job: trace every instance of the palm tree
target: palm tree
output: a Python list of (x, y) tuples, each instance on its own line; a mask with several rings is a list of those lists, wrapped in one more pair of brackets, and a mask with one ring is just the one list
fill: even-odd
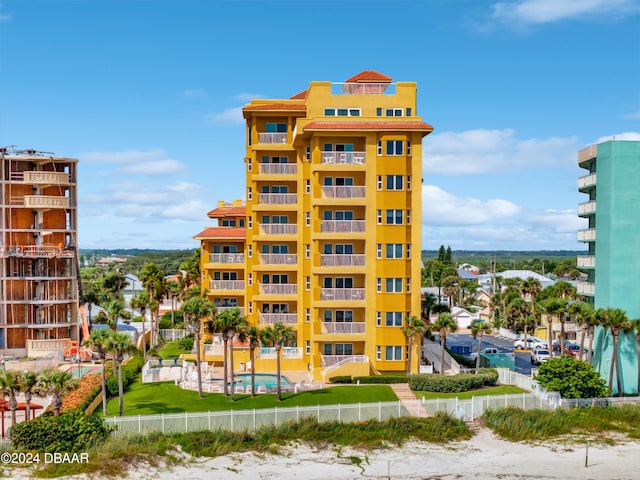
[(610, 330), (613, 340), (613, 348), (612, 357), (609, 375), (609, 391), (612, 392), (614, 368), (615, 370), (617, 385), (617, 395), (621, 397), (622, 393), (621, 378), (620, 373), (618, 355), (618, 342), (621, 331), (630, 329), (629, 320), (624, 310), (616, 308), (607, 308), (602, 311), (602, 315), (603, 321), (602, 325)]
[(554, 290), (556, 295), (557, 296), (563, 299), (571, 299), (575, 298), (577, 290), (571, 283), (564, 281), (559, 281), (552, 286)]
[(440, 370), (439, 374), (444, 374), (444, 358), (446, 339), (447, 334), (455, 332), (457, 330), (458, 326), (450, 313), (440, 313), (437, 320), (430, 325), (430, 330), (438, 333), (441, 347)]
[(558, 315), (563, 316), (567, 306), (567, 300), (551, 297), (539, 302), (537, 308), (541, 314), (545, 314), (548, 324), (548, 347), (552, 353), (553, 339), (553, 316)]
[(261, 337), (262, 339), (261, 331), (254, 325), (247, 325), (242, 331), (241, 329), (243, 339), (249, 342), (250, 361), (251, 367), (251, 395), (255, 397), (255, 349), (261, 346)]
[(141, 291), (136, 296), (131, 299), (131, 309), (139, 309), (142, 321), (142, 339), (143, 355), (146, 360), (146, 335), (145, 320), (147, 308), (150, 302), (149, 295), (147, 291)]
[(71, 374), (61, 370), (49, 369), (41, 372), (35, 390), (40, 396), (52, 396), (51, 405), (55, 416), (59, 416), (63, 403), (62, 397), (69, 391), (74, 390), (77, 386), (77, 382), (73, 379)]
[[(588, 334), (591, 342), (593, 334), (592, 334), (596, 321), (596, 316), (594, 308), (589, 303), (583, 302), (577, 302), (570, 304), (568, 310), (569, 314), (575, 317), (576, 321), (581, 326), (580, 354), (582, 359), (584, 359), (584, 343), (586, 335)], [(591, 354), (592, 346), (589, 347), (589, 355)]]
[(536, 298), (537, 294), (541, 291), (542, 287), (540, 281), (532, 277), (528, 277), (530, 278), (525, 279), (520, 286), (521, 293), (530, 304), (531, 315), (535, 316), (536, 312), (535, 311)]
[(203, 318), (215, 317), (215, 306), (203, 296), (198, 296), (191, 298), (184, 303), (181, 308), (183, 315), (187, 317), (189, 322), (193, 329), (194, 333), (194, 342), (196, 349), (196, 361), (198, 384), (198, 389), (199, 397), (202, 398), (202, 382), (201, 361), (200, 352), (201, 348), (200, 341)]
[(534, 329), (538, 324), (537, 318), (533, 315), (526, 315), (522, 320), (522, 324), (524, 332), (524, 343), (525, 349), (527, 346), (527, 333), (529, 328)]
[(126, 278), (121, 271), (116, 269), (107, 273), (104, 278), (103, 288), (106, 291), (110, 298), (114, 298), (120, 300), (123, 291), (127, 283)]
[(99, 306), (100, 301), (100, 297), (96, 291), (92, 288), (87, 290), (83, 290), (83, 297), (82, 299), (83, 303), (87, 304), (87, 309), (89, 316), (89, 323), (91, 323), (92, 317), (92, 309), (94, 304)]
[(20, 372), (11, 370), (3, 370), (0, 374), (0, 390), (4, 396), (8, 396), (8, 405), (11, 412), (12, 425), (16, 425), (16, 417), (17, 401), (16, 397), (20, 392)]
[[(234, 398), (235, 383), (234, 372), (235, 367), (234, 358), (234, 351), (233, 342), (237, 334), (243, 330), (246, 323), (246, 318), (242, 316), (238, 307), (236, 307), (223, 311), (218, 317), (217, 321), (218, 329), (221, 330), (225, 347), (225, 355), (223, 361), (226, 357), (226, 353), (227, 347), (229, 352), (230, 376), (231, 374), (230, 383), (231, 387), (230, 392), (230, 397), (233, 402)], [(224, 363), (225, 377), (225, 384), (228, 366)]]
[(522, 324), (523, 319), (528, 315), (529, 311), (529, 307), (524, 299), (518, 296), (511, 300), (511, 302), (507, 305), (506, 312), (507, 328), (514, 329), (517, 327), (515, 326)]
[(480, 365), (480, 355), (483, 334), (490, 334), (491, 330), (490, 326), (483, 322), (474, 322), (471, 327), (471, 333), (474, 339), (478, 338), (478, 354), (476, 358), (476, 366), (475, 373), (478, 374)]
[(421, 338), (426, 329), (426, 324), (415, 316), (411, 316), (407, 315), (403, 329), (403, 334), (407, 337), (408, 341), (407, 370), (407, 376), (411, 374), (411, 364), (413, 343), (413, 339), (417, 334)]
[(117, 364), (118, 380), (119, 410), (119, 415), (123, 417), (124, 409), (124, 400), (122, 366), (126, 354), (127, 354), (135, 350), (135, 346), (133, 344), (130, 336), (125, 333), (116, 332), (109, 335), (107, 343), (107, 350), (113, 354), (114, 359)]
[(37, 376), (33, 372), (25, 371), (20, 373), (19, 380), (18, 380), (20, 392), (22, 392), (24, 396), (25, 402), (25, 415), (27, 420), (31, 417), (31, 404), (33, 392), (37, 384)]
[(442, 281), (442, 289), (443, 293), (449, 297), (449, 307), (453, 309), (454, 303), (454, 297), (458, 292), (460, 288), (460, 278), (456, 275), (451, 275), (446, 277)]
[(277, 392), (278, 400), (282, 400), (281, 389), (281, 351), (283, 346), (293, 341), (296, 337), (296, 331), (291, 327), (287, 326), (280, 322), (278, 322), (270, 326), (269, 326), (263, 330), (263, 340), (267, 343), (272, 344), (275, 349), (276, 353), (277, 383)]
[[(155, 341), (154, 334), (155, 330), (154, 321), (157, 321), (158, 310), (164, 294), (164, 288), (161, 284), (165, 283), (164, 276), (164, 272), (154, 263), (147, 263), (140, 273), (140, 280), (148, 293), (150, 302), (155, 301), (154, 308), (149, 307), (150, 309), (151, 333), (151, 347), (155, 347)], [(160, 292), (163, 292), (159, 299), (158, 298)]]
[(109, 338), (112, 334), (111, 330), (103, 329), (96, 329), (98, 328), (92, 330), (88, 341), (86, 342), (89, 346), (99, 357), (102, 366), (101, 377), (103, 413), (106, 417), (107, 411), (107, 401), (106, 378), (106, 361), (109, 344)]
[(107, 316), (107, 321), (109, 326), (111, 330), (116, 331), (117, 327), (118, 320), (121, 318), (127, 318), (129, 313), (126, 309), (122, 300), (111, 300), (101, 306), (105, 312)]
[(637, 351), (638, 365), (638, 376), (637, 389), (639, 397), (640, 395), (640, 319), (634, 319), (629, 321), (629, 325), (632, 330), (636, 340)]
[(421, 314), (422, 318), (427, 325), (430, 321), (430, 315), (433, 307), (436, 305), (437, 301), (436, 296), (430, 293), (425, 293), (421, 301)]

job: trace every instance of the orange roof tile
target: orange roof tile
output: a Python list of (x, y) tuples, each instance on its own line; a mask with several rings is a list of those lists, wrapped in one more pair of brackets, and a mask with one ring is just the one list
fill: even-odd
[(193, 237), (196, 240), (210, 238), (246, 238), (246, 228), (222, 227), (209, 227), (203, 231)]
[(311, 130), (363, 130), (389, 130), (393, 131), (406, 130), (414, 130), (433, 131), (433, 127), (423, 122), (415, 121), (354, 121), (312, 121), (304, 127), (304, 131)]
[(274, 104), (267, 104), (249, 105), (243, 108), (243, 111), (252, 111), (275, 110), (306, 110), (306, 105), (298, 104), (272, 103)]
[(361, 72), (346, 80), (345, 83), (360, 82), (390, 83), (392, 82), (392, 78), (373, 70), (366, 70)]
[(295, 99), (305, 99), (307, 94), (308, 90), (305, 90), (303, 91), (290, 97), (290, 99), (294, 100)]
[(206, 214), (211, 218), (230, 216), (242, 216), (246, 215), (246, 206), (227, 206), (223, 207), (219, 207), (211, 211)]

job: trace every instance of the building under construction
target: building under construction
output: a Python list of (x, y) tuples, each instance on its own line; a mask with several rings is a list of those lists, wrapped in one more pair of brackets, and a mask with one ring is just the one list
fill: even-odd
[(0, 254), (2, 265), (0, 276), (0, 352), (5, 354), (37, 356), (60, 349), (66, 339), (78, 339), (79, 267), (77, 253), (77, 160), (29, 150), (20, 151), (3, 148), (0, 152), (2, 169)]

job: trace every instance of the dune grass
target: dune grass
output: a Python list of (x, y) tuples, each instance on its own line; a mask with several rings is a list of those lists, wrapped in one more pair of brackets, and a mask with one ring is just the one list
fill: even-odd
[(509, 385), (500, 385), (498, 386), (485, 388), (456, 393), (444, 393), (438, 392), (416, 391), (415, 394), (420, 400), (423, 396), (425, 399), (448, 398), (468, 399), (475, 396), (502, 395), (509, 394), (527, 393), (526, 391), (515, 386)]

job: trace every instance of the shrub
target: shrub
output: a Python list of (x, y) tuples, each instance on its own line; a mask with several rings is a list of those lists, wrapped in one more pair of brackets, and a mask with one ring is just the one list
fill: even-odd
[(347, 375), (342, 375), (344, 376), (338, 376), (330, 377), (329, 380), (330, 383), (345, 384), (352, 384), (353, 380), (351, 376)]
[(478, 375), (470, 374), (459, 374), (452, 376), (446, 376), (438, 374), (427, 374), (411, 375), (409, 378), (409, 385), (412, 390), (419, 391), (425, 391), (445, 393), (458, 393), (480, 388), (489, 385), (495, 385), (497, 381), (498, 375), (496, 371), (492, 369), (481, 369)]
[(193, 349), (194, 343), (194, 338), (190, 336), (188, 336), (178, 341), (178, 344), (182, 350), (190, 351)]
[[(122, 370), (123, 386), (125, 391), (130, 384), (133, 383), (139, 373), (140, 373), (145, 362), (141, 352), (136, 351), (134, 355), (123, 365)], [(107, 391), (110, 396), (118, 396), (118, 381), (117, 372), (109, 376), (106, 381), (106, 385)]]
[(97, 415), (86, 415), (81, 411), (77, 409), (62, 414), (58, 417), (46, 413), (33, 420), (16, 424), (10, 428), (10, 437), (15, 447), (26, 450), (53, 452), (85, 452), (88, 448), (103, 443), (111, 432), (111, 428), (105, 425), (102, 419)]
[(78, 388), (68, 393), (64, 396), (63, 402), (62, 411), (77, 409), (84, 412), (101, 390), (101, 374), (97, 374), (87, 375), (81, 379)]
[(559, 393), (565, 398), (591, 398), (604, 397), (608, 396), (608, 390), (606, 382), (592, 366), (585, 362), (577, 358), (570, 356), (551, 358), (539, 367), (538, 374), (536, 378), (540, 385), (550, 391), (555, 391)]
[(371, 376), (364, 376), (354, 377), (353, 381), (354, 383), (369, 384), (388, 384), (403, 383), (407, 383), (408, 379), (407, 375), (373, 375)]

